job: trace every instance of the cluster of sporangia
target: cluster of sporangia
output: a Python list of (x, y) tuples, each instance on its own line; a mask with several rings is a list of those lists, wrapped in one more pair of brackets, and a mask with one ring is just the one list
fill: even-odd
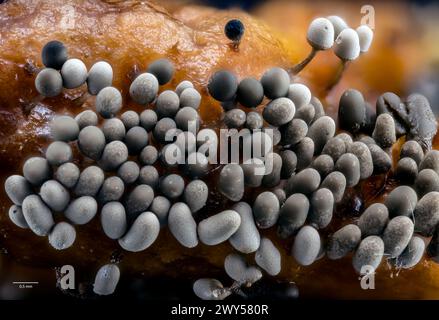
[[(123, 249), (134, 252), (145, 250), (157, 239), (161, 227), (166, 226), (181, 245), (192, 248), (200, 242), (212, 246), (228, 241), (237, 252), (227, 256), (224, 264), (226, 273), (236, 282), (226, 288), (216, 279), (198, 279), (193, 286), (195, 294), (203, 299), (222, 299), (261, 279), (263, 272), (275, 277), (281, 270), (281, 254), (269, 239), (261, 236), (259, 230), (276, 226), (280, 238), (295, 237), (291, 253), (298, 264), (306, 267), (326, 254), (329, 259), (339, 259), (353, 252), (353, 266), (360, 273), (365, 265), (376, 270), (385, 255), (397, 268), (410, 268), (419, 262), (425, 249), (424, 240), (413, 233), (428, 237), (437, 233), (428, 246), (431, 257), (439, 257), (439, 238), (437, 228), (439, 220), (439, 151), (429, 151), (437, 123), (424, 96), (412, 95), (404, 103), (394, 94), (386, 93), (378, 99), (376, 114), (357, 90), (347, 90), (340, 99), (338, 125), (345, 132), (337, 134), (335, 120), (325, 115), (323, 106), (304, 84), (291, 83), (289, 74), (282, 68), (270, 68), (260, 79), (246, 78), (239, 81), (233, 73), (223, 70), (212, 75), (208, 85), (209, 94), (225, 108), (224, 122), (228, 128), (248, 128), (247, 143), (275, 146), (263, 154), (265, 163), (257, 157), (244, 164), (232, 163), (221, 167), (218, 183), (220, 194), (237, 203), (233, 207), (200, 221), (195, 221), (194, 214), (205, 206), (209, 192), (204, 179), (208, 177), (210, 168), (206, 151), (201, 151), (201, 143), (218, 144), (215, 132), (207, 128), (200, 130), (199, 108), (201, 96), (189, 81), (182, 81), (174, 91), (166, 90), (158, 94), (159, 86), (171, 81), (174, 69), (166, 58), (154, 62), (132, 82), (129, 93), (133, 101), (148, 108), (140, 114), (129, 110), (118, 116), (122, 106), (121, 94), (112, 84), (112, 68), (107, 62), (96, 62), (89, 71), (79, 59), (69, 59), (63, 43), (52, 41), (43, 48), (43, 62), (47, 68), (40, 71), (34, 84), (42, 96), (56, 96), (65, 88), (75, 88), (87, 83), (89, 94), (96, 95), (96, 111), (105, 120), (99, 129), (97, 114), (89, 109), (73, 118), (67, 115), (55, 117), (50, 125), (53, 141), (46, 150), (45, 157), (32, 157), (24, 163), (23, 176), (15, 175), (7, 178), (5, 190), (14, 203), (9, 212), (10, 219), (18, 226), (31, 229), (35, 234), (49, 237), (49, 243), (57, 250), (68, 249), (75, 241), (75, 225), (87, 224), (99, 211), (103, 230), (109, 238), (117, 240)], [(408, 140), (403, 146), (395, 175), (408, 184), (394, 189), (383, 204), (377, 203), (368, 207), (355, 224), (348, 224), (326, 239), (321, 238), (318, 231), (331, 223), (334, 206), (342, 201), (345, 190), (375, 174), (387, 174), (392, 168), (391, 148), (399, 137), (404, 135)], [(308, 30), (308, 40), (314, 52), (334, 47), (335, 53), (344, 61), (352, 60), (368, 50), (374, 34), (366, 25), (352, 31), (340, 17), (314, 19)], [(117, 264), (104, 265), (96, 274), (94, 292), (101, 295), (114, 293), (120, 274)], [(165, 156), (169, 151), (186, 159), (186, 164), (180, 165), (182, 175), (170, 174), (160, 177), (156, 166), (177, 167)], [(77, 146), (82, 154), (97, 163), (81, 170), (73, 163), (72, 148)], [(246, 187), (261, 187), (274, 190), (260, 193), (252, 205), (241, 201)], [(226, 35), (233, 40), (241, 39), (244, 27), (234, 20), (226, 26)], [(60, 212), (69, 222), (54, 223), (52, 212)], [(262, 104), (265, 97), (271, 100), (262, 110), (244, 111)], [(310, 60), (305, 61), (292, 69), (297, 74)], [(267, 167), (268, 162), (272, 170), (267, 174), (255, 173)], [(188, 122), (195, 123), (195, 132), (189, 131)], [(166, 139), (166, 133), (174, 133), (174, 139)], [(274, 135), (267, 134), (268, 127), (274, 130)], [(257, 266), (246, 264), (253, 258)]]

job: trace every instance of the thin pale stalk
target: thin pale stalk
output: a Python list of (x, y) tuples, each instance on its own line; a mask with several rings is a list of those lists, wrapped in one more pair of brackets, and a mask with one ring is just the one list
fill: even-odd
[(295, 75), (301, 72), (312, 60), (316, 55), (317, 51), (316, 49), (312, 48), (312, 49), (308, 56), (302, 61), (290, 69), (290, 73), (294, 75)]
[(340, 81), (348, 65), (348, 61), (342, 61), (338, 68), (337, 72), (332, 80), (328, 85), (326, 88), (326, 91), (330, 92)]

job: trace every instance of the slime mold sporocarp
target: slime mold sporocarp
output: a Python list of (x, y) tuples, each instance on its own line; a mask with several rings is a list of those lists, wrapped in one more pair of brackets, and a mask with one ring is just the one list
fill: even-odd
[[(403, 98), (384, 92), (373, 109), (358, 90), (348, 89), (341, 95), (337, 119), (325, 114), (325, 106), (299, 77), (318, 51), (333, 50), (343, 66), (373, 50), (373, 32), (366, 24), (352, 30), (337, 16), (312, 20), (306, 37), (313, 50), (309, 57), (295, 65), (287, 49), (280, 49), (238, 72), (230, 65), (212, 67), (207, 80), (194, 81), (201, 70), (178, 60), (179, 55), (163, 48), (158, 48), (155, 55), (137, 61), (130, 66), (117, 60), (118, 52), (93, 54), (95, 43), (90, 37), (89, 52), (79, 50), (62, 34), (40, 37), (37, 46), (26, 50), (29, 94), (23, 100), (22, 116), (42, 107), (49, 115), (34, 125), (45, 133), (21, 141), (26, 151), (21, 172), (17, 163), (9, 162), (5, 190), (12, 202), (6, 211), (15, 226), (48, 238), (45, 250), (73, 251), (95, 236), (103, 239), (97, 257), (82, 257), (98, 265), (92, 289), (98, 296), (114, 293), (124, 269), (137, 270), (133, 262), (152, 249), (165, 260), (175, 254), (190, 257), (192, 251), (213, 256), (216, 266), (221, 259), (228, 278), (214, 279), (204, 270), (193, 284), (193, 291), (199, 298), (217, 300), (232, 296), (253, 297), (252, 288), (266, 278), (283, 280), (287, 290), (297, 289), (296, 284), (285, 281), (294, 270), (285, 270), (288, 258), (305, 270), (309, 266), (350, 256), (352, 270), (360, 272), (365, 265), (376, 269), (387, 260), (395, 269), (412, 268), (421, 261), (424, 251), (435, 261), (439, 218), (439, 151), (432, 149), (437, 123), (427, 99), (418, 93)], [(263, 155), (266, 164), (256, 155), (249, 163), (213, 164), (208, 161), (219, 142), (216, 133), (220, 128), (247, 129), (246, 142), (269, 148)], [(383, 177), (395, 183), (385, 202), (368, 205), (357, 221), (343, 222), (336, 213), (360, 186), (377, 181)], [(261, 30), (251, 17), (225, 22), (225, 47), (223, 55), (233, 54), (236, 60), (250, 54), (248, 45)], [(171, 252), (162, 252), (160, 237), (176, 242)], [(137, 13), (147, 15), (163, 14), (155, 6), (148, 5)], [(9, 149), (21, 133), (16, 131), (4, 145)], [(197, 261), (188, 259), (183, 269), (197, 269)], [(135, 24), (129, 17), (130, 11), (118, 6), (119, 14)], [(169, 162), (168, 153), (177, 154), (182, 163)], [(215, 246), (229, 248), (225, 256), (215, 253)], [(256, 171), (268, 163), (271, 167), (262, 176)], [(182, 31), (175, 36), (191, 42)], [(144, 44), (129, 48), (137, 54)], [(50, 107), (64, 100), (68, 101), (63, 107)], [(332, 90), (340, 79), (335, 79), (327, 88)], [(171, 19), (175, 29), (180, 30), (179, 23)], [(100, 246), (97, 240), (86, 247)], [(41, 58), (35, 58), (35, 51), (41, 52)], [(82, 229), (89, 234), (82, 240)], [(121, 253), (118, 259), (112, 258), (115, 253)], [(195, 48), (204, 44), (192, 43)]]

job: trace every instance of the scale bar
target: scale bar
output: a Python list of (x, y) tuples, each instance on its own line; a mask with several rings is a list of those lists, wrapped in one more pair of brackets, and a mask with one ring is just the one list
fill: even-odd
[(17, 282), (13, 282), (13, 284), (39, 284), (39, 282), (27, 281), (29, 282), (23, 281), (15, 281)]

